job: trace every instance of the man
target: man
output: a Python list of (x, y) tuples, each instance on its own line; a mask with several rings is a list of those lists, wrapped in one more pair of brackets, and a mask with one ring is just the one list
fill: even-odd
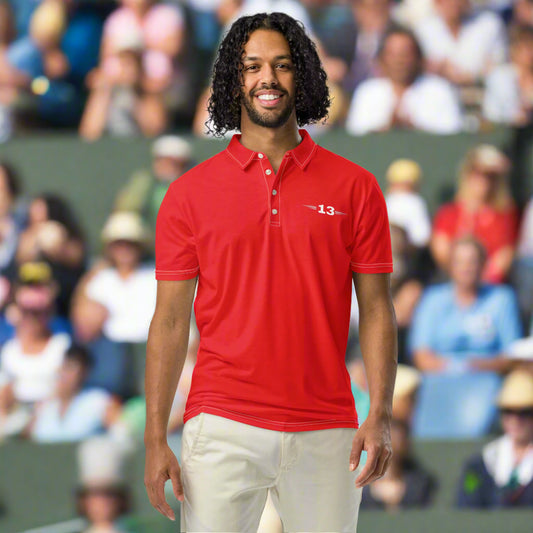
[[(171, 479), (176, 497), (182, 502), (182, 531), (255, 532), (269, 491), (287, 531), (355, 531), (362, 486), (380, 477), (389, 465), (391, 402), (396, 363), (396, 332), (388, 279), (392, 266), (385, 201), (374, 177), (366, 170), (317, 146), (299, 125), (314, 123), (326, 117), (329, 100), (325, 75), (313, 45), (298, 22), (283, 13), (239, 18), (221, 44), (215, 65), (209, 110), (216, 135), (234, 129), (241, 129), (224, 151), (188, 172), (171, 185), (159, 212), (156, 237), (157, 304), (148, 339), (146, 374), (147, 421), (145, 482), (152, 505), (169, 518), (175, 518), (163, 495), (165, 480)], [(166, 443), (167, 418), (186, 353), (190, 311), (197, 279), (199, 286), (194, 307), (201, 340), (184, 418), (181, 468)], [(359, 430), (344, 357), (348, 332), (352, 273), (360, 305), (360, 333), (372, 404), (368, 418)], [(361, 450), (369, 452), (364, 469), (357, 471)]]
[(157, 212), (169, 186), (174, 180), (179, 178), (190, 166), (192, 158), (192, 152), (190, 144), (184, 139), (175, 135), (166, 135), (157, 139), (152, 146), (152, 165), (150, 170), (142, 169), (135, 171), (125, 186), (119, 192), (114, 203), (114, 211), (133, 211), (138, 213), (150, 230), (155, 230)]
[(410, 31), (400, 28), (393, 28), (384, 37), (378, 55), (382, 76), (368, 79), (360, 84), (354, 93), (346, 121), (346, 130), (353, 135), (362, 135), (370, 132), (387, 131), (391, 129), (413, 129), (439, 134), (457, 133), (462, 127), (463, 120), (458, 97), (450, 83), (436, 75), (428, 75), (423, 72), (424, 59), (418, 41)]

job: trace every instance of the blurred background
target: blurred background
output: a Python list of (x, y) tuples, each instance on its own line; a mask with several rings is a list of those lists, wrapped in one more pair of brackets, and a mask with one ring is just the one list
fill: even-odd
[[(359, 523), (360, 531), (530, 533), (533, 496), (533, 166), (533, 0), (0, 0), (0, 532), (162, 532), (179, 530), (150, 507), (143, 485), (143, 375), (146, 337), (155, 302), (153, 242), (156, 213), (169, 184), (194, 165), (221, 150), (226, 143), (206, 135), (210, 72), (216, 49), (225, 30), (239, 15), (281, 10), (301, 20), (316, 43), (328, 76), (333, 102), (327, 122), (308, 128), (318, 143), (373, 171), (385, 194), (390, 217), (394, 262), (392, 286), (401, 350), (393, 413), (393, 463), (387, 475), (364, 491)], [(170, 446), (179, 454), (182, 419), (199, 340), (193, 321), (187, 361), (173, 405), (168, 429)], [(368, 411), (367, 386), (358, 343), (355, 297), (346, 361), (361, 422)], [(278, 516), (267, 508), (259, 532), (281, 532)]]

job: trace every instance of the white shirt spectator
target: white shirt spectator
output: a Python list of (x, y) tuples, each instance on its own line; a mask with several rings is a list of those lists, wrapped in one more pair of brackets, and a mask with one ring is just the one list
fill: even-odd
[(507, 54), (507, 42), (504, 24), (498, 16), (490, 12), (480, 12), (472, 14), (465, 19), (458, 36), (454, 36), (442, 18), (436, 14), (431, 16), (419, 23), (416, 27), (415, 32), (419, 40), (426, 59), (433, 62), (440, 62), (447, 60), (463, 72), (476, 76), (483, 76), (491, 67), (504, 62)]
[(61, 405), (59, 399), (55, 398), (47, 400), (38, 406), (31, 436), (33, 440), (40, 442), (65, 442), (82, 440), (103, 431), (105, 415), (110, 404), (111, 396), (106, 391), (98, 389), (82, 390), (72, 399), (65, 412), (61, 412)]
[(497, 67), (489, 74), (486, 80), (485, 90), (482, 110), (485, 118), (492, 122), (512, 125), (519, 117), (522, 109), (521, 94), (518, 77), (518, 73), (515, 67), (511, 64), (506, 64)]
[(156, 293), (156, 285), (153, 267), (141, 267), (126, 279), (119, 276), (116, 269), (110, 268), (99, 271), (89, 282), (86, 289), (86, 293), (89, 298), (103, 305), (108, 311), (109, 315), (103, 327), (103, 333), (111, 340), (117, 342), (146, 342), (150, 322), (155, 309)]
[[(400, 105), (400, 110), (403, 116), (409, 119), (416, 129), (433, 133), (446, 134), (456, 133), (462, 129), (463, 119), (457, 94), (451, 85), (445, 80), (439, 77), (431, 75), (422, 75), (404, 92)], [(354, 94), (350, 107), (346, 124), (347, 131), (354, 135), (360, 135), (375, 131), (381, 131), (389, 128), (397, 103), (397, 98), (391, 81), (386, 78), (374, 78), (362, 82)]]
[(6, 342), (0, 353), (0, 373), (6, 381), (12, 383), (15, 397), (19, 402), (30, 403), (41, 401), (49, 397), (53, 394), (58, 371), (63, 361), (65, 353), (71, 343), (69, 335), (62, 333), (52, 335), (42, 352), (38, 354), (28, 354), (24, 353), (20, 342), (16, 337)]
[(431, 232), (431, 223), (426, 204), (423, 198), (418, 194), (412, 192), (402, 191), (389, 193), (385, 196), (390, 223), (401, 227), (406, 231), (409, 242), (413, 245), (418, 247), (422, 247), (428, 244)]

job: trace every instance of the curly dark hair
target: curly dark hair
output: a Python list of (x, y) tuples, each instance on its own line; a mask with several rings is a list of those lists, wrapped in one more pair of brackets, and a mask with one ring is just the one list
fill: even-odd
[(327, 117), (330, 100), (326, 74), (322, 66), (314, 43), (306, 34), (302, 23), (283, 13), (275, 12), (270, 14), (262, 13), (240, 18), (233, 24), (220, 45), (213, 69), (212, 90), (208, 105), (208, 109), (211, 121), (206, 123), (209, 133), (221, 137), (228, 131), (240, 129), (241, 117), (242, 74), (243, 68), (242, 58), (245, 46), (251, 34), (260, 29), (277, 31), (283, 35), (288, 43), (295, 68), (295, 82), (296, 88), (295, 103), (296, 117), (299, 126), (315, 123)]

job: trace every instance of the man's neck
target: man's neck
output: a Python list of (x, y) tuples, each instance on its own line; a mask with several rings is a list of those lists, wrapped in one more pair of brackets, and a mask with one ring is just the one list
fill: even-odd
[(276, 173), (286, 152), (295, 148), (301, 141), (296, 122), (290, 124), (288, 123), (280, 128), (268, 128), (243, 124), (241, 129), (242, 133), (240, 141), (242, 145), (250, 150), (264, 153), (267, 157)]

